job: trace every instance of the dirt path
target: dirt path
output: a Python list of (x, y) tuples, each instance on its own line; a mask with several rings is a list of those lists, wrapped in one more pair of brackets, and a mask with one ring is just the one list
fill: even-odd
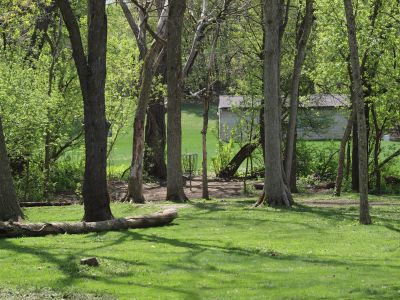
[[(243, 182), (237, 181), (222, 181), (210, 180), (209, 185), (209, 194), (211, 198), (222, 199), (244, 197), (243, 192)], [(148, 183), (144, 185), (144, 194), (146, 201), (164, 201), (166, 197), (166, 188), (156, 183)], [(201, 178), (195, 177), (190, 188), (189, 180), (184, 189), (186, 194), (189, 199), (197, 199), (202, 197), (202, 189)], [(112, 199), (118, 201), (122, 200), (124, 197), (126, 192), (127, 186), (126, 182), (113, 182), (110, 189)]]

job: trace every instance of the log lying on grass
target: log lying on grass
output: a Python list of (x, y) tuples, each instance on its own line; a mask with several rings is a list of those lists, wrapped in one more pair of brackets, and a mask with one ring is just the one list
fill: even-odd
[(73, 202), (20, 202), (20, 207), (36, 207), (53, 206), (69, 206), (75, 204), (77, 204)]
[(115, 231), (129, 229), (163, 226), (172, 222), (177, 216), (177, 209), (168, 209), (161, 212), (154, 213), (149, 215), (121, 218), (106, 221), (94, 222), (62, 222), (40, 223), (5, 222), (0, 222), (0, 238), (20, 237), (24, 236), (33, 237), (57, 234), (81, 234), (94, 232)]

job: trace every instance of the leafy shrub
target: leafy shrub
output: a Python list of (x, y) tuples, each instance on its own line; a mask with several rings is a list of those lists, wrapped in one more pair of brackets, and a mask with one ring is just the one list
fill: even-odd
[(234, 153), (233, 154), (234, 148), (234, 140), (231, 138), (228, 143), (222, 142), (224, 141), (219, 140), (217, 144), (217, 156), (213, 157), (212, 160), (213, 168), (215, 173), (218, 174), (226, 167), (233, 157)]
[(334, 181), (336, 176), (337, 169), (338, 153), (339, 146), (336, 142), (332, 141), (310, 142), (302, 141), (298, 141), (297, 146), (297, 173), (298, 177), (309, 177), (311, 176), (320, 181)]

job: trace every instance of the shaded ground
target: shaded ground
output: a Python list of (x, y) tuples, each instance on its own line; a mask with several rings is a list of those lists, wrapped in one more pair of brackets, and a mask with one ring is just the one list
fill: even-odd
[[(243, 182), (239, 181), (225, 181), (209, 180), (209, 194), (211, 198), (220, 199), (244, 197), (243, 190)], [(144, 186), (144, 194), (146, 201), (164, 201), (166, 197), (166, 187), (161, 186), (157, 183), (146, 183)], [(190, 187), (190, 182), (188, 181), (184, 189), (189, 199), (198, 199), (202, 197), (202, 186), (200, 177), (197, 177), (192, 180)], [(114, 181), (110, 187), (110, 193), (113, 200), (120, 201), (124, 199), (127, 188), (127, 183), (123, 181)]]
[[(332, 190), (328, 189), (318, 189), (312, 188), (308, 193), (296, 194), (294, 196), (296, 204), (304, 204), (308, 206), (321, 207), (354, 206), (358, 206), (359, 203), (357, 194), (351, 193), (344, 193), (342, 197), (332, 197)], [(224, 181), (214, 179), (210, 179), (209, 184), (209, 194), (211, 199), (227, 199), (249, 197), (243, 193), (243, 182), (238, 180)], [(144, 195), (147, 202), (160, 202), (165, 200), (166, 196), (166, 186), (161, 186), (157, 183), (146, 183), (144, 186)], [(123, 201), (126, 194), (127, 184), (125, 181), (111, 181), (109, 184), (109, 190), (112, 201)], [(184, 189), (189, 199), (202, 199), (202, 185), (200, 176), (192, 179), (191, 186), (189, 180)], [(376, 206), (381, 205), (385, 206), (392, 205), (400, 205), (400, 197), (395, 195), (390, 195), (378, 197), (370, 194), (370, 206)], [(80, 199), (73, 193), (63, 193), (56, 196), (54, 200), (60, 202), (67, 202), (78, 203)], [(262, 191), (254, 189), (254, 182), (248, 181), (248, 187), (252, 192), (254, 197), (258, 197)]]
[[(95, 295), (109, 295), (118, 299), (209, 299), (234, 300), (261, 299), (400, 299), (400, 254), (399, 250), (400, 224), (400, 206), (373, 206), (371, 212), (374, 224), (370, 226), (358, 225), (358, 207), (312, 207), (305, 205), (298, 205), (289, 210), (264, 207), (250, 208), (255, 198), (241, 198), (225, 200), (192, 200), (179, 210), (179, 216), (171, 226), (81, 235), (61, 235), (36, 238), (0, 239), (0, 291), (0, 299), (69, 299), (96, 299)], [(29, 222), (79, 221), (84, 211), (80, 204), (64, 207), (25, 208), (25, 212)], [(112, 210), (115, 217), (145, 214), (159, 210), (159, 206), (179, 205), (167, 202), (156, 202), (143, 205), (133, 205), (129, 203), (112, 203)], [(80, 258), (95, 256), (100, 260), (100, 267), (93, 268), (80, 264)], [(328, 199), (328, 195), (301, 194), (296, 196), (298, 201)], [(344, 194), (346, 199), (354, 200), (356, 195)], [(375, 201), (386, 200), (386, 197), (370, 197)]]

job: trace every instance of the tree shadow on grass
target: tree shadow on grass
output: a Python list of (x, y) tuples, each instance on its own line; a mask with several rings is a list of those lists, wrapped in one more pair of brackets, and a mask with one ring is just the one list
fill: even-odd
[[(166, 251), (170, 253), (176, 253), (174, 248), (183, 248), (184, 252), (179, 251), (176, 259), (177, 263), (169, 261), (161, 260), (161, 269), (177, 269), (188, 274), (185, 283), (192, 278), (190, 282), (195, 283), (198, 276), (207, 276), (211, 272), (224, 273), (228, 275), (232, 274), (232, 270), (210, 264), (204, 265), (202, 259), (206, 252), (215, 252), (216, 255), (231, 256), (233, 261), (239, 262), (255, 256), (272, 261), (283, 261), (293, 263), (299, 262), (312, 265), (338, 267), (363, 268), (382, 268), (381, 264), (374, 263), (370, 260), (347, 261), (340, 257), (336, 259), (312, 255), (298, 255), (279, 253), (271, 249), (261, 249), (249, 247), (243, 247), (232, 245), (224, 245), (218, 240), (212, 240), (196, 239), (195, 241), (182, 238), (173, 238), (152, 234), (150, 229), (134, 230), (120, 231), (117, 238), (108, 242), (103, 242), (99, 245), (70, 253), (64, 259), (47, 250), (13, 243), (9, 240), (0, 240), (0, 247), (16, 254), (28, 254), (36, 256), (41, 260), (56, 265), (65, 277), (56, 282), (56, 286), (67, 287), (74, 285), (78, 280), (93, 280), (112, 285), (131, 285), (143, 288), (155, 289), (159, 292), (170, 292), (179, 294), (191, 299), (201, 299), (200, 295), (189, 285), (180, 282), (178, 286), (170, 286), (157, 283), (148, 285), (135, 279), (135, 274), (130, 271), (107, 274), (103, 272), (102, 276), (93, 276), (89, 273), (82, 272), (82, 268), (78, 264), (78, 258), (96, 249), (106, 249), (115, 245), (137, 241), (161, 244), (159, 255), (163, 255)], [(129, 260), (125, 260), (114, 257), (100, 255), (97, 257), (117, 262), (123, 261), (128, 264), (153, 266), (145, 262), (137, 262)], [(399, 265), (385, 265), (385, 267), (398, 269)], [(90, 234), (89, 238), (106, 235)], [(121, 282), (120, 278), (126, 278), (125, 282)], [(166, 250), (165, 245), (173, 247)]]

